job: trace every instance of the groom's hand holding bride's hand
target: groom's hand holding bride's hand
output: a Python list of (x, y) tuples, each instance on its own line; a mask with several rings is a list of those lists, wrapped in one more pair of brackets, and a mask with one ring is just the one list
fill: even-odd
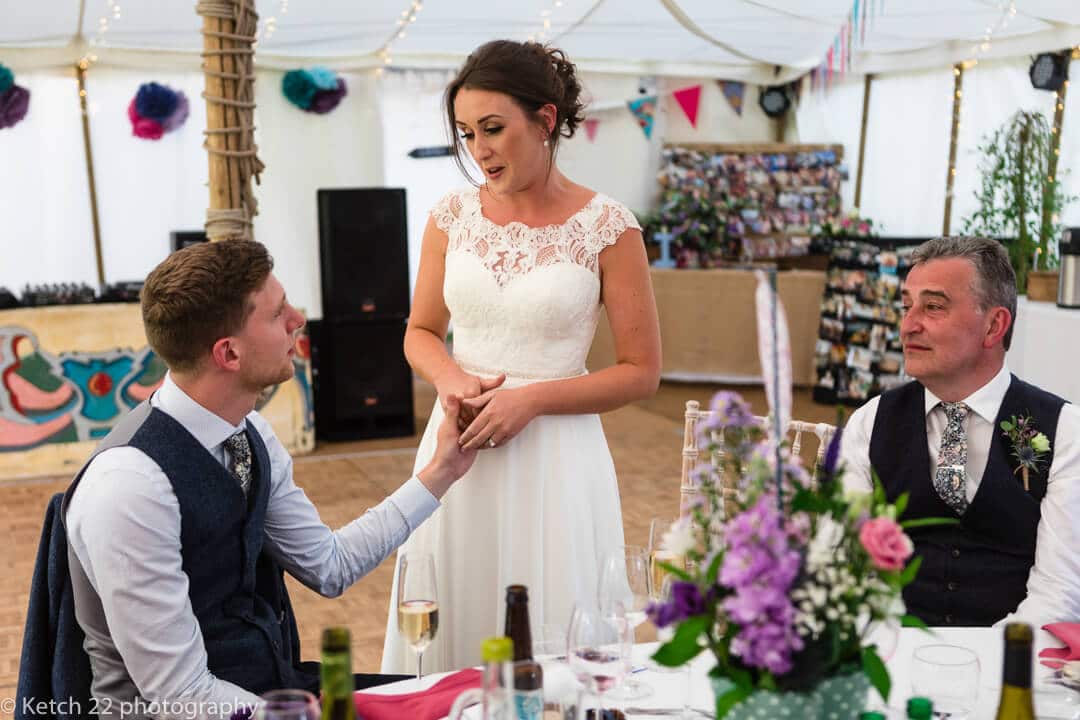
[(491, 389), (473, 398), (462, 400), (463, 408), (471, 408), (478, 414), (461, 435), (459, 442), (464, 450), (492, 449), (503, 445), (518, 434), (538, 413), (538, 407), (534, 399), (535, 385), (509, 389)]
[(458, 428), (462, 403), (459, 397), (451, 395), (446, 399), (446, 416), (439, 427), (437, 435), (437, 447), (431, 461), (416, 476), (436, 498), (440, 498), (452, 484), (469, 470), (476, 458), (476, 451), (463, 448), (458, 443), (460, 432)]
[[(455, 366), (435, 382), (436, 388), (443, 410), (447, 411), (447, 402), (449, 397), (456, 396), (462, 400), (475, 398), (502, 385), (505, 380), (505, 374), (490, 379), (477, 377), (466, 372)], [(459, 418), (458, 430), (465, 430), (474, 419), (478, 410), (462, 403)]]

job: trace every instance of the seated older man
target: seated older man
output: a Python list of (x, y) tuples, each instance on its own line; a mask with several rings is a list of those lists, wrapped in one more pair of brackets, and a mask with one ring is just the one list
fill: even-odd
[[(993, 239), (947, 237), (929, 241), (918, 248), (901, 292), (905, 313), (900, 329), (906, 370), (915, 380), (871, 400), (852, 415), (842, 437), (847, 486), (869, 489), (874, 468), (891, 502), (906, 491), (911, 497), (904, 518), (946, 517), (959, 519), (959, 524), (915, 529), (910, 533), (923, 562), (916, 580), (904, 590), (909, 611), (931, 625), (991, 625), (1012, 614), (1037, 624), (1080, 619), (1080, 410), (1061, 399), (1010, 374), (1005, 361), (1016, 311), (1016, 278), (1005, 249)], [(1015, 417), (1045, 437), (1014, 443), (1000, 426)], [(1019, 466), (1018, 455), (1035, 459), (1037, 466), (1025, 474)]]

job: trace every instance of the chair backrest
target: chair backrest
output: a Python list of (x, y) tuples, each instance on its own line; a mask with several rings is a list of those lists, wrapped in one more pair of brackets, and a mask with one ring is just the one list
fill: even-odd
[[(701, 410), (699, 401), (691, 400), (686, 403), (680, 491), (680, 514), (685, 515), (701, 493), (694, 472), (699, 461), (702, 449), (698, 447), (698, 423), (714, 415), (713, 411)], [(836, 431), (836, 427), (825, 423), (815, 423), (793, 420), (788, 424), (787, 435), (793, 435), (791, 447), (792, 456), (799, 456), (802, 448), (803, 434), (808, 433), (816, 436), (818, 443), (813, 466), (810, 471), (812, 481), (816, 481), (816, 473), (823, 460), (826, 449)], [(730, 508), (730, 502), (734, 500), (738, 479), (724, 476), (722, 472), (722, 451), (716, 451), (709, 459), (719, 477), (726, 510)], [(765, 427), (769, 418), (756, 416), (757, 420)]]

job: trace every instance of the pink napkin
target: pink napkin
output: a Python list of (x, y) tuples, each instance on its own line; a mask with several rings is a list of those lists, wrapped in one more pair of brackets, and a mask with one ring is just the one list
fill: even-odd
[(1047, 648), (1039, 652), (1040, 662), (1044, 665), (1056, 669), (1061, 667), (1068, 661), (1080, 660), (1080, 623), (1061, 622), (1044, 625), (1042, 629), (1050, 633), (1065, 644), (1065, 648)]
[(426, 690), (405, 694), (388, 695), (358, 692), (354, 693), (354, 701), (357, 715), (364, 720), (399, 720), (404, 717), (413, 720), (437, 720), (446, 716), (457, 696), (469, 688), (481, 686), (482, 672), (477, 669), (466, 669), (445, 677), (430, 688)]

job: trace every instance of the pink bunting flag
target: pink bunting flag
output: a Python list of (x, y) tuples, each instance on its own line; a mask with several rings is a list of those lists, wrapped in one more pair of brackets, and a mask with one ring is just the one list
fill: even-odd
[(585, 131), (587, 139), (591, 142), (595, 141), (599, 120), (595, 118), (586, 118), (584, 122)]
[(673, 95), (687, 117), (692, 127), (696, 128), (702, 85), (695, 86), (674, 91)]

